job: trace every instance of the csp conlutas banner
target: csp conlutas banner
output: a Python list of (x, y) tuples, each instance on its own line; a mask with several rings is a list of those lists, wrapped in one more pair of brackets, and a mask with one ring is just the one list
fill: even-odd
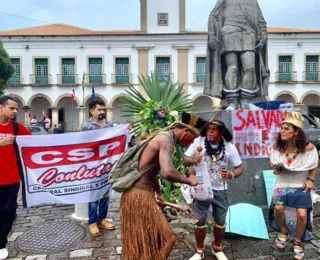
[(119, 126), (91, 131), (76, 133), (50, 135), (28, 136), (17, 136), (16, 140), (18, 145), (22, 169), (23, 194), (24, 206), (29, 207), (40, 204), (56, 204), (54, 203), (67, 204), (86, 203), (96, 201), (107, 195), (111, 189), (108, 183), (109, 172), (127, 148), (128, 140), (128, 125), (121, 125)]

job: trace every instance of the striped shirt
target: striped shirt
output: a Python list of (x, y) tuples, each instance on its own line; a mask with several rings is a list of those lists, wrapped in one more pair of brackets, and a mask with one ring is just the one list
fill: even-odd
[[(88, 131), (101, 129), (101, 127), (94, 121), (92, 117), (88, 120), (89, 121), (84, 122), (82, 126), (80, 131)], [(103, 122), (104, 127), (102, 128), (106, 128), (113, 127), (113, 124), (110, 122), (104, 119)]]

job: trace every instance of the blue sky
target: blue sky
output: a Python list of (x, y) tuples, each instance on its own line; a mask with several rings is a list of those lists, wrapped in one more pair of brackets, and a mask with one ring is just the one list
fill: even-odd
[[(90, 29), (103, 30), (140, 30), (140, 0), (54, 0), (2, 0), (0, 11), (26, 17), (50, 23), (65, 23)], [(259, 0), (260, 5), (268, 25), (274, 27), (282, 27), (320, 29), (320, 16), (318, 15), (320, 8), (320, 0)], [(186, 0), (187, 23), (186, 28), (192, 30), (206, 30), (207, 21), (209, 13), (215, 5), (216, 0)], [(0, 31), (39, 25), (45, 24), (3, 14), (0, 13)]]

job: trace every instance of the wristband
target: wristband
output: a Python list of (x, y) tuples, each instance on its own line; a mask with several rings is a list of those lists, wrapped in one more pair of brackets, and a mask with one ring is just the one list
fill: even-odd
[(312, 182), (313, 184), (315, 181), (315, 179), (310, 176), (309, 177), (308, 175), (307, 180)]
[(236, 178), (235, 177), (235, 176), (234, 172), (231, 172), (232, 176), (231, 180), (232, 179)]

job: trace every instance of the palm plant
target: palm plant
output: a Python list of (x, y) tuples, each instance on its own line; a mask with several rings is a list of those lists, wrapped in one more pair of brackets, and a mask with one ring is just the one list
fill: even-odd
[(146, 98), (135, 88), (131, 85), (126, 91), (128, 95), (122, 98), (123, 103), (122, 107), (123, 117), (132, 117), (133, 114), (135, 119), (131, 123), (137, 135), (139, 135), (143, 132), (147, 131), (150, 133), (163, 127), (155, 118), (155, 113), (161, 106), (165, 109), (168, 115), (166, 119), (165, 126), (171, 123), (177, 118), (175, 117), (183, 111), (189, 112), (193, 107), (193, 103), (191, 99), (189, 99), (187, 95), (184, 95), (183, 84), (172, 83), (170, 79), (165, 80), (163, 83), (157, 73), (151, 73), (151, 75), (147, 77), (144, 76), (138, 77), (140, 84), (147, 96)]
[[(184, 95), (183, 84), (180, 85), (172, 83), (170, 79), (164, 82), (160, 79), (157, 73), (151, 73), (151, 75), (147, 77), (144, 76), (138, 77), (141, 85), (147, 96), (146, 98), (137, 90), (132, 86), (126, 91), (128, 95), (122, 98), (123, 103), (122, 108), (124, 113), (123, 117), (132, 117), (133, 114), (135, 119), (131, 123), (137, 136), (139, 136), (144, 132), (151, 133), (171, 124), (177, 119), (178, 114), (184, 111), (190, 112), (193, 107), (193, 103), (191, 99), (189, 99), (187, 95)], [(161, 184), (165, 199), (168, 201), (179, 202), (181, 197), (180, 194), (180, 184), (171, 182), (161, 177)], [(186, 168), (176, 150), (174, 156), (174, 164), (177, 169), (184, 173)], [(164, 123), (161, 123), (155, 116), (156, 112), (161, 107), (166, 110), (167, 116)]]

